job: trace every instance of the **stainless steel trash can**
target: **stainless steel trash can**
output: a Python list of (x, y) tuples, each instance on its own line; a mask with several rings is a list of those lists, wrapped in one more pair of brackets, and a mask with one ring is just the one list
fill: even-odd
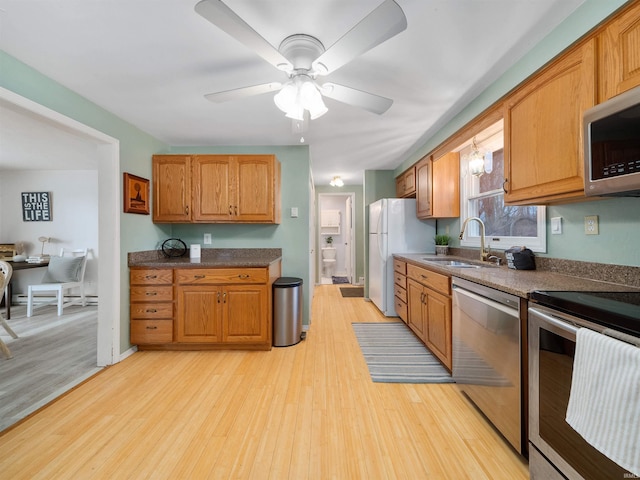
[(303, 304), (302, 287), (303, 283), (302, 279), (293, 277), (280, 277), (273, 284), (273, 346), (279, 347), (295, 345), (301, 341), (304, 337), (302, 329), (302, 316)]

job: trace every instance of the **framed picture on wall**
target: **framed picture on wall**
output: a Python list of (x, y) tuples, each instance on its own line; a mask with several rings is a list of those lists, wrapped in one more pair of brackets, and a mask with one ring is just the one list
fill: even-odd
[(133, 175), (125, 172), (123, 175), (124, 206), (124, 213), (131, 213), (149, 215), (150, 211), (149, 204), (149, 180), (144, 178)]

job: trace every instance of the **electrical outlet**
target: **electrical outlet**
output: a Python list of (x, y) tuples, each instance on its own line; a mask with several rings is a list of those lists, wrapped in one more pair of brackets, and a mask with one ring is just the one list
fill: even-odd
[(212, 236), (210, 233), (206, 233), (204, 234), (203, 243), (206, 245), (211, 245), (212, 243)]
[(594, 215), (592, 216), (584, 216), (585, 232), (586, 235), (599, 235), (598, 215)]

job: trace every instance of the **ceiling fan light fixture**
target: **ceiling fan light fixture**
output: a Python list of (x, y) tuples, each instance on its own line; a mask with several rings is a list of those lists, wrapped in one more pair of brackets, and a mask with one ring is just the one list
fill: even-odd
[(279, 109), (285, 113), (289, 113), (293, 109), (296, 107), (298, 93), (298, 89), (292, 82), (288, 82), (274, 97), (274, 101), (276, 105)]

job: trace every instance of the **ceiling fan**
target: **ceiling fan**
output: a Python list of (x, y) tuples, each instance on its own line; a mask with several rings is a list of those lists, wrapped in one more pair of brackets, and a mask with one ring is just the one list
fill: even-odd
[(202, 0), (194, 6), (197, 13), (254, 51), (288, 77), (285, 83), (273, 82), (233, 89), (204, 95), (208, 100), (219, 103), (271, 92), (278, 91), (274, 98), (277, 107), (294, 120), (294, 131), (296, 122), (305, 122), (307, 118), (316, 119), (328, 111), (321, 97), (326, 97), (379, 114), (386, 112), (393, 103), (391, 99), (346, 86), (328, 82), (319, 85), (316, 78), (328, 75), (352, 60), (406, 29), (407, 21), (401, 7), (393, 0), (386, 0), (365, 17), (328, 49), (315, 37), (304, 34), (296, 34), (286, 37), (276, 49), (241, 18), (220, 0)]

